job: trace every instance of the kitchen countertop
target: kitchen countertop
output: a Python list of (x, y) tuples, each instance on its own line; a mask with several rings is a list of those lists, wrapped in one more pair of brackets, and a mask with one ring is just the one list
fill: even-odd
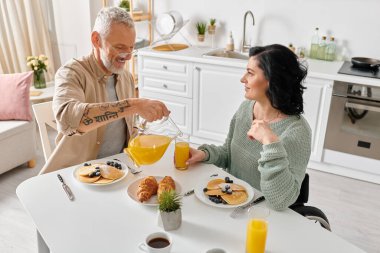
[[(163, 58), (167, 59), (187, 61), (209, 64), (214, 64), (242, 68), (246, 68), (247, 60), (234, 59), (230, 59), (219, 57), (203, 57), (202, 55), (215, 49), (204, 47), (197, 47), (193, 46), (183, 50), (179, 51), (170, 52), (156, 51), (150, 48), (144, 48), (139, 50), (138, 54), (144, 56), (150, 56)], [(331, 62), (312, 59), (307, 59), (308, 67), (308, 77), (354, 83), (380, 87), (380, 79), (371, 78), (340, 74), (337, 73), (343, 63), (342, 61), (335, 61)]]

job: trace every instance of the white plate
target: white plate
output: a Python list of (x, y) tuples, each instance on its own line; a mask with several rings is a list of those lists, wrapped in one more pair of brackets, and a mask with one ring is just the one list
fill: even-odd
[(206, 204), (214, 207), (223, 208), (235, 208), (246, 204), (252, 200), (254, 196), (254, 191), (252, 187), (247, 183), (244, 181), (230, 176), (230, 179), (235, 183), (244, 187), (245, 188), (248, 195), (248, 197), (246, 201), (240, 204), (236, 205), (221, 204), (217, 204), (211, 201), (205, 193), (204, 195), (203, 189), (208, 186), (207, 185), (210, 180), (216, 179), (221, 177), (211, 178), (207, 178), (203, 180), (200, 181), (200, 182), (194, 189), (195, 196), (201, 201)]
[[(139, 184), (145, 177), (136, 180), (129, 185), (127, 191), (128, 194), (130, 198), (140, 204), (148, 206), (158, 206), (158, 204), (157, 195), (152, 196), (149, 200), (144, 202), (140, 202), (137, 197), (137, 193)], [(181, 192), (181, 187), (179, 183), (175, 180), (173, 179), (175, 183), (176, 187), (176, 191), (179, 195)], [(158, 183), (165, 177), (162, 176), (154, 176), (156, 179)]]
[[(73, 171), (73, 177), (79, 182), (86, 185), (97, 186), (103, 186), (113, 184), (124, 179), (127, 175), (129, 171), (127, 166), (122, 162), (118, 160), (108, 159), (97, 159), (99, 160), (94, 160), (82, 163), (82, 164), (77, 166)], [(120, 178), (113, 181), (109, 183), (103, 184), (88, 183), (82, 182), (77, 179), (76, 174), (77, 170), (83, 167), (84, 163), (89, 163), (93, 164), (98, 163), (102, 163), (106, 164), (107, 161), (117, 162), (117, 163), (121, 164), (122, 168), (122, 170), (120, 170), (124, 172), (124, 175)]]

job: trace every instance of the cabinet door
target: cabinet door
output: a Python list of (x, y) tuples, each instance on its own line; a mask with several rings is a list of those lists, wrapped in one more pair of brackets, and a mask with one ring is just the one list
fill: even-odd
[(321, 161), (322, 154), (326, 130), (329, 109), (331, 100), (332, 88), (332, 81), (314, 78), (307, 78), (305, 84), (307, 88), (304, 93), (303, 97), (304, 101), (304, 116), (308, 122), (311, 128), (312, 132), (312, 148), (310, 160), (315, 161)]
[(230, 122), (234, 114), (244, 99), (244, 87), (240, 80), (244, 72), (243, 68), (226, 67), (213, 65), (199, 64), (195, 64), (194, 67), (193, 107), (193, 136), (197, 137), (206, 142), (209, 140), (219, 143), (223, 143), (228, 133)]
[(190, 135), (191, 133), (192, 106), (192, 101), (191, 99), (172, 96), (159, 93), (145, 91), (141, 91), (141, 97), (145, 98), (158, 100), (163, 102), (171, 112), (170, 116), (180, 129), (183, 132)]

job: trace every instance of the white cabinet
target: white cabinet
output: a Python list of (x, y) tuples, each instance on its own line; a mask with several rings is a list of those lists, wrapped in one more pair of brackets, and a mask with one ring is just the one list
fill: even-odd
[(141, 97), (158, 100), (163, 102), (171, 112), (170, 116), (173, 120), (178, 126), (182, 132), (191, 135), (192, 130), (191, 125), (192, 127), (192, 101), (191, 99), (172, 96), (160, 93), (156, 93), (147, 91), (143, 91)]
[(192, 78), (191, 63), (182, 61), (176, 61), (153, 57), (139, 56), (138, 62), (139, 64), (139, 89), (140, 97), (151, 99), (159, 100), (165, 103), (168, 108), (171, 112), (171, 117), (174, 121), (184, 133), (191, 134), (192, 130)]
[(321, 161), (323, 149), (328, 117), (329, 110), (331, 99), (333, 81), (323, 79), (311, 78), (307, 78), (305, 83), (306, 89), (303, 96), (304, 102), (304, 116), (308, 122), (311, 128), (312, 132), (312, 147), (310, 160), (315, 161)]
[(192, 73), (191, 68), (192, 64), (188, 62), (180, 61), (169, 60), (160, 58), (152, 57), (143, 57), (139, 56), (139, 88), (144, 91), (158, 92), (171, 95), (192, 98)]
[(244, 101), (244, 85), (239, 81), (244, 73), (244, 68), (225, 67), (217, 65), (201, 64), (194, 64), (193, 79), (193, 135), (195, 142), (212, 142), (223, 143), (227, 135), (231, 119), (241, 103)]

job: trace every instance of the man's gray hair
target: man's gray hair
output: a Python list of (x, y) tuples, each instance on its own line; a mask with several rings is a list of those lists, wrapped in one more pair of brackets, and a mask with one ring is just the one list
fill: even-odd
[(134, 22), (132, 18), (127, 11), (121, 8), (117, 7), (106, 7), (101, 9), (97, 15), (93, 29), (93, 31), (94, 31), (98, 32), (101, 36), (103, 38), (107, 35), (108, 35), (111, 25), (116, 23), (120, 24), (124, 24), (130, 28), (134, 28)]

